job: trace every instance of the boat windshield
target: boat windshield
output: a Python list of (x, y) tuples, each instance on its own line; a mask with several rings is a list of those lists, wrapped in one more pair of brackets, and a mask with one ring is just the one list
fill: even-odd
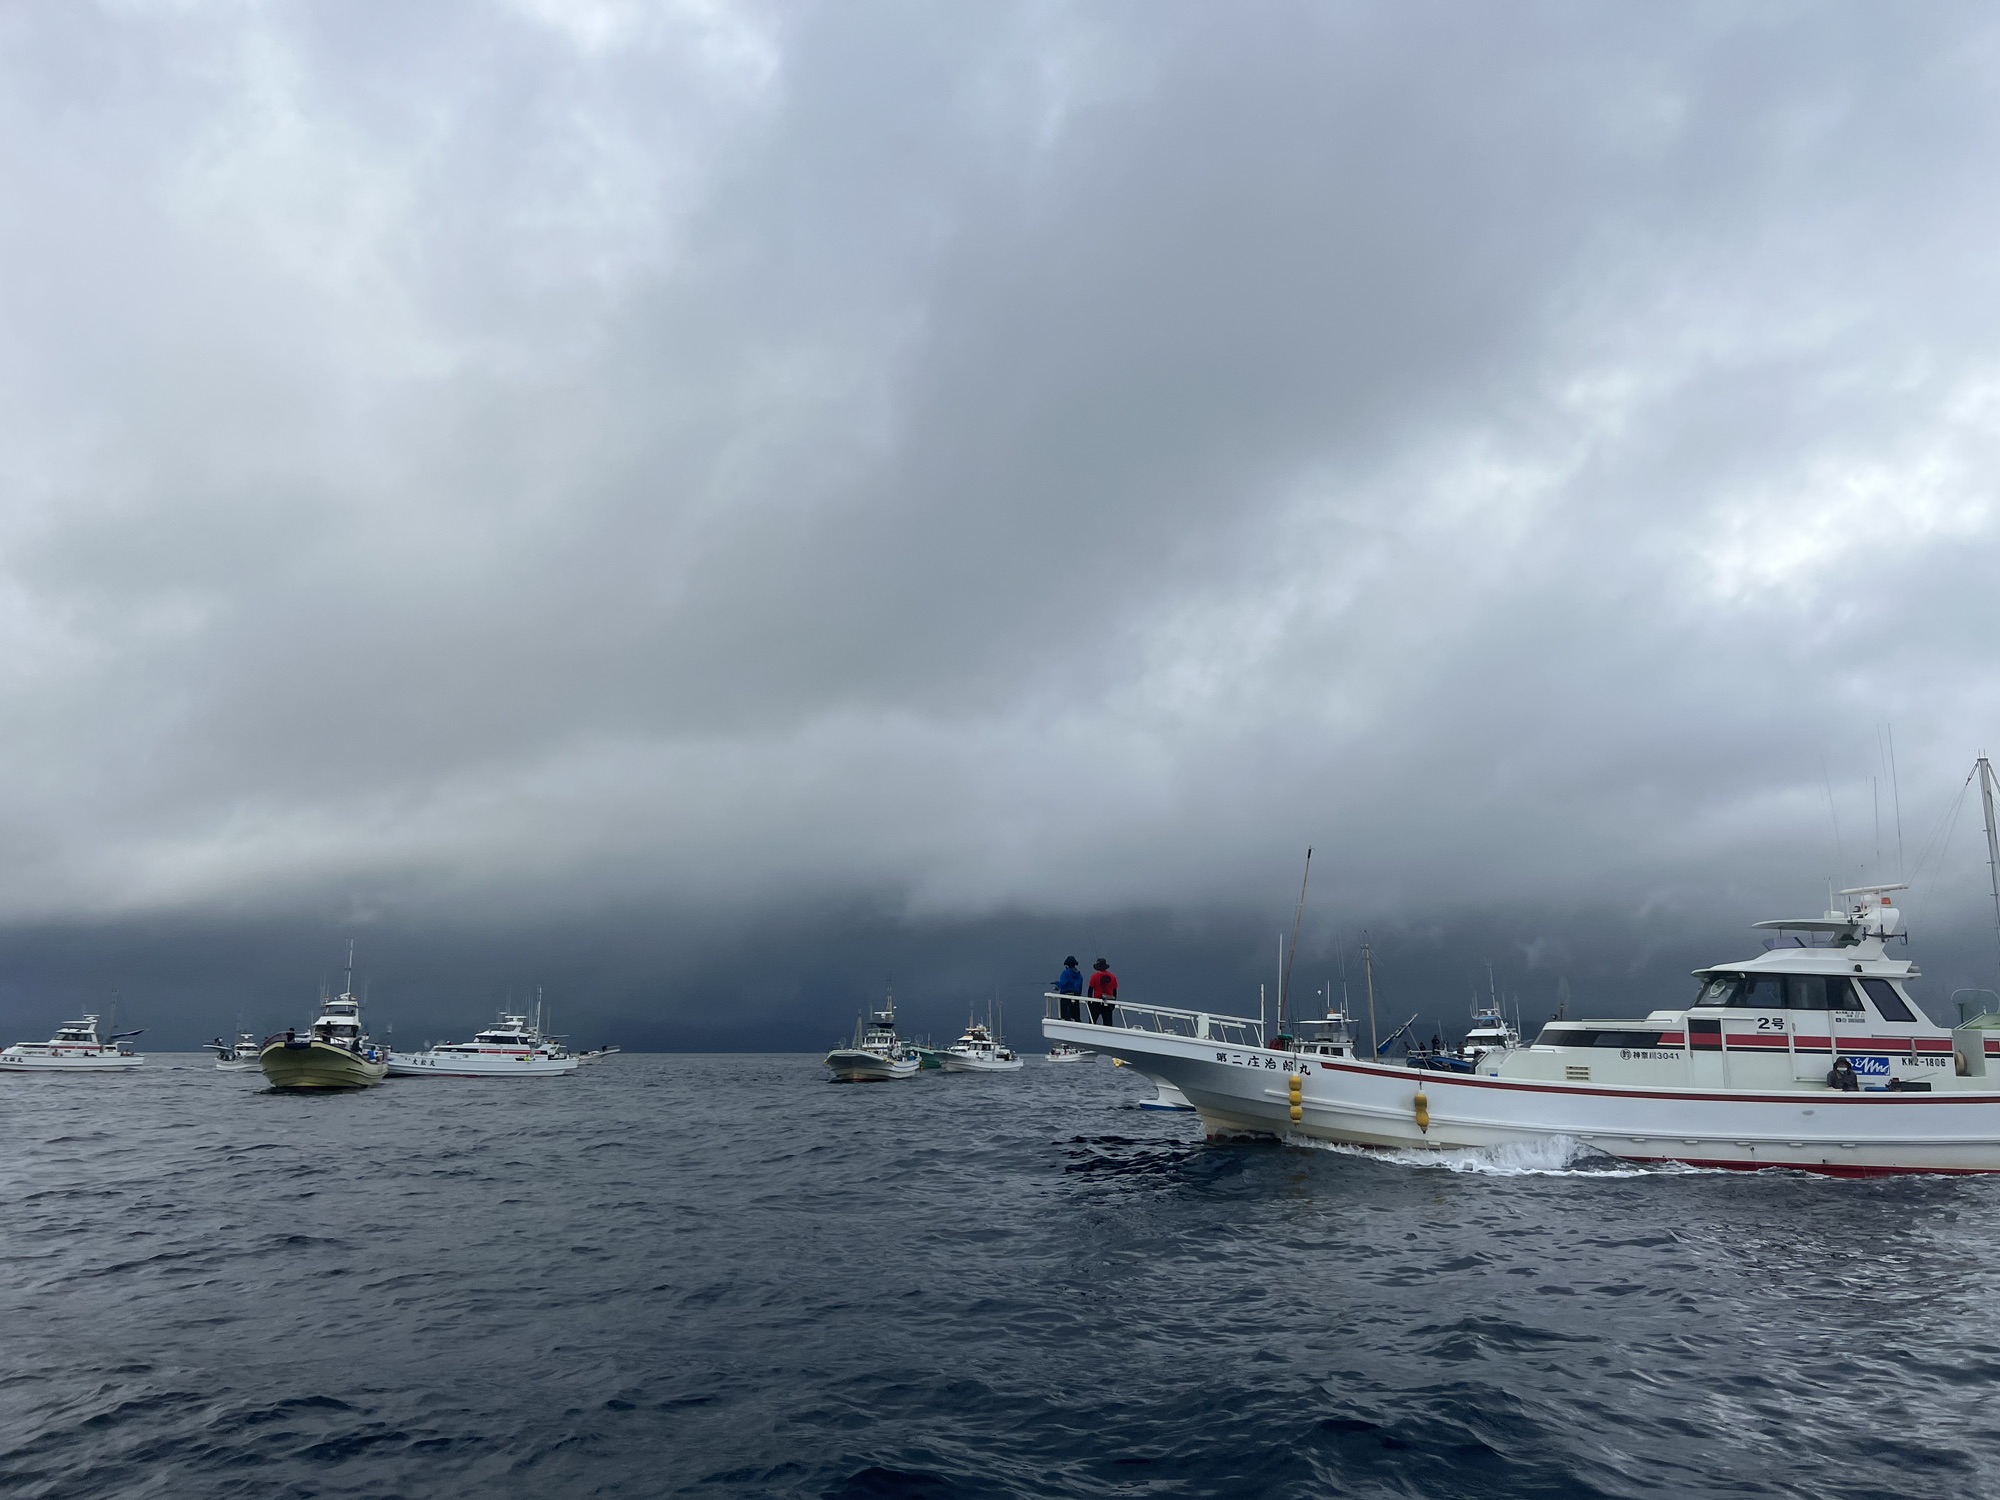
[(1705, 982), (1695, 1002), (1697, 1007), (1817, 1011), (1860, 1009), (1845, 977), (1824, 975), (1736, 974), (1714, 976)]

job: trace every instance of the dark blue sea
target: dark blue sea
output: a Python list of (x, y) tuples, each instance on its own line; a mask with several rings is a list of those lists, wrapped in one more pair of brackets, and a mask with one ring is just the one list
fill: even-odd
[(155, 1057), (132, 1078), (0, 1077), (0, 1494), (27, 1497), (586, 1496), (1843, 1496), (2000, 1495), (2000, 1180), (1829, 1182), (1799, 1175), (1607, 1170), (1557, 1160), (1464, 1158), (1447, 1167), (1326, 1150), (1203, 1142), (1191, 1118), (1139, 1111), (1143, 1082), (1104, 1063), (870, 1086), (829, 1085), (812, 1056), (620, 1056), (571, 1078), (511, 1083), (413, 1079), (355, 1095), (288, 1097), (196, 1058)]

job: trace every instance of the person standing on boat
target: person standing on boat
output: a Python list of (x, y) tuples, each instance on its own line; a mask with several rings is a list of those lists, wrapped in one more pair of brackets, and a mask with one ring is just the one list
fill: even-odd
[(1087, 991), (1092, 1023), (1109, 1026), (1114, 1024), (1115, 1004), (1118, 993), (1118, 980), (1105, 959), (1100, 957), (1095, 960)]
[(1079, 962), (1073, 955), (1065, 958), (1063, 968), (1055, 984), (1056, 993), (1062, 997), (1059, 1003), (1061, 1020), (1080, 1021), (1080, 998), (1084, 993), (1085, 980), (1078, 966)]

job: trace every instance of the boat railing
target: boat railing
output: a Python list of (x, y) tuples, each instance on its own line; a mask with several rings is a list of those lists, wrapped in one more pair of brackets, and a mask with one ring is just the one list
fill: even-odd
[[(1096, 1002), (1110, 1007), (1111, 1020), (1107, 1029), (1123, 1029), (1221, 1042), (1238, 1047), (1264, 1047), (1263, 1025), (1259, 1020), (1126, 1001)], [(1086, 997), (1045, 992), (1045, 1017), (1102, 1026)], [(1064, 1005), (1072, 1008), (1067, 1014)]]

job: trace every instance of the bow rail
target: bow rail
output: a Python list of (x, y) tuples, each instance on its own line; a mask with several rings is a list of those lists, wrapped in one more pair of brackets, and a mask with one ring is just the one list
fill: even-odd
[[(1096, 1009), (1087, 997), (1045, 992), (1045, 1017), (1108, 1031), (1130, 1030), (1221, 1042), (1231, 1046), (1261, 1048), (1265, 1045), (1263, 1022), (1258, 1020), (1126, 1001), (1096, 1002)], [(1109, 1009), (1110, 1024), (1096, 1018)]]

